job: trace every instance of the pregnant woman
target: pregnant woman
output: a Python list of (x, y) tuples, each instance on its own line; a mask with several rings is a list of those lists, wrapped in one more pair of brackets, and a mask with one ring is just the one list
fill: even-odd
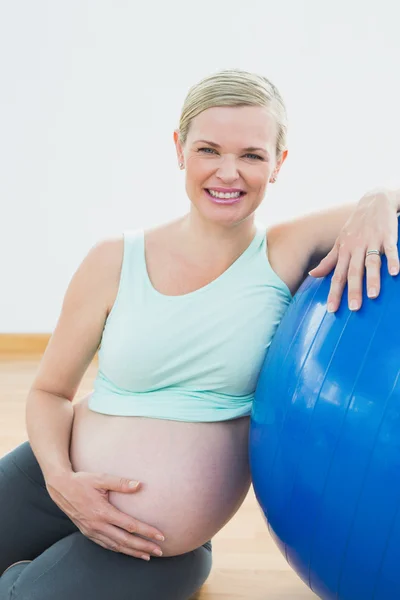
[[(179, 167), (186, 170), (186, 191), (191, 203), (189, 212), (176, 220), (148, 230), (127, 230), (122, 237), (102, 240), (88, 252), (69, 284), (58, 321), (27, 398), (26, 424), (29, 440), (0, 459), (0, 600), (109, 600), (187, 600), (206, 581), (211, 569), (211, 538), (234, 516), (251, 486), (247, 452), (249, 418), (259, 371), (275, 331), (293, 295), (312, 267), (325, 257), (312, 274), (322, 276), (335, 269), (327, 310), (336, 311), (347, 281), (349, 306), (356, 311), (362, 303), (362, 281), (366, 267), (369, 302), (380, 293), (380, 252), (386, 252), (390, 272), (398, 274), (397, 231), (398, 192), (367, 193), (357, 206), (330, 210), (266, 229), (255, 220), (255, 213), (286, 158), (286, 112), (279, 92), (266, 78), (236, 69), (212, 74), (189, 90), (174, 137)], [(77, 389), (97, 350), (100, 362), (92, 393), (73, 404)]]

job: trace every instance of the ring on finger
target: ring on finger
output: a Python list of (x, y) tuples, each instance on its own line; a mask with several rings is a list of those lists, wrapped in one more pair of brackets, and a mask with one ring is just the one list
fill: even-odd
[[(371, 266), (371, 262), (368, 260), (369, 256), (373, 256), (375, 255), (379, 257), (379, 258), (381, 257), (381, 253), (380, 251), (375, 249), (371, 249), (366, 252), (365, 261), (364, 260), (366, 268), (367, 267)], [(374, 264), (373, 260), (372, 263), (373, 264)]]

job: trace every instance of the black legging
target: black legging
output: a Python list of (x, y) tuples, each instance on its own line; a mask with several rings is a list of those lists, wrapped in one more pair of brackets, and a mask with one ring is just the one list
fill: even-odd
[[(149, 562), (104, 548), (84, 536), (64, 512), (56, 505), (48, 494), (42, 472), (29, 443), (25, 442), (0, 459), (0, 576), (0, 600), (107, 600), (111, 598), (125, 600), (188, 600), (206, 580), (211, 570), (212, 560), (211, 541), (195, 550), (175, 557), (151, 557)], [(16, 565), (4, 573), (11, 564), (22, 560), (33, 560), (28, 564)]]

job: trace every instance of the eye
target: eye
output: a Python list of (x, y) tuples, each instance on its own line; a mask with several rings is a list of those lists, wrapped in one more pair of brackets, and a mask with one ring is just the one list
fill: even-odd
[[(216, 152), (216, 150), (212, 148), (207, 147), (204, 147), (197, 149), (197, 152), (203, 152), (207, 154), (209, 150), (212, 153)], [(252, 159), (264, 161), (265, 160), (263, 157), (256, 154), (249, 153), (243, 156), (248, 156), (252, 157)]]
[(258, 160), (264, 160), (263, 157), (262, 157), (258, 155), (249, 153), (249, 154), (244, 155), (246, 156), (250, 156), (254, 157)]
[(211, 148), (205, 147), (201, 148), (200, 148), (196, 151), (199, 152), (210, 150), (211, 152), (215, 152), (215, 150)]

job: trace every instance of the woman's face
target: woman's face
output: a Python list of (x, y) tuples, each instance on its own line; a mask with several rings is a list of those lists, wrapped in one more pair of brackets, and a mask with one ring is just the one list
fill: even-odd
[[(243, 106), (239, 107), (216, 107), (205, 110), (192, 121), (186, 143), (182, 148), (178, 138), (178, 130), (173, 133), (179, 162), (184, 163), (186, 171), (186, 191), (193, 206), (205, 219), (226, 223), (239, 222), (250, 216), (262, 202), (270, 179), (276, 176), (287, 154), (286, 150), (278, 162), (276, 155), (277, 126), (275, 119), (266, 108), (258, 106)], [(240, 198), (212, 198), (209, 190), (216, 192), (241, 192)]]

